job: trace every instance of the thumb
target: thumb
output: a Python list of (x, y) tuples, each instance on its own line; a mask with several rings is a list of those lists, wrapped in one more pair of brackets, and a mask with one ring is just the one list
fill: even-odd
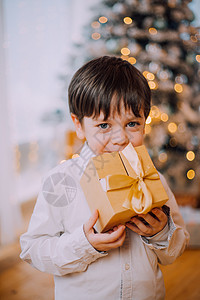
[(99, 216), (98, 210), (95, 210), (92, 215), (89, 219), (84, 225), (84, 229), (85, 233), (89, 232), (93, 227), (97, 221), (98, 220), (98, 216)]

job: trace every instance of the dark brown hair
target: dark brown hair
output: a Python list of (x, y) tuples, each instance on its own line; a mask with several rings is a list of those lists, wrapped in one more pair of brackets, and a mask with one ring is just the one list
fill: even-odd
[(120, 107), (121, 101), (123, 101), (125, 108), (131, 109), (136, 117), (140, 117), (140, 110), (143, 109), (145, 118), (146, 119), (150, 111), (151, 99), (151, 91), (147, 81), (140, 71), (128, 62), (117, 57), (111, 56), (104, 56), (92, 60), (83, 65), (74, 75), (69, 86), (68, 92), (69, 100), (69, 106), (70, 112), (76, 115), (80, 122), (82, 121), (83, 117), (98, 117), (101, 111), (104, 113), (104, 121), (108, 118), (111, 112), (110, 105), (111, 107), (111, 101), (114, 95), (116, 96), (116, 103), (115, 108), (120, 114)]

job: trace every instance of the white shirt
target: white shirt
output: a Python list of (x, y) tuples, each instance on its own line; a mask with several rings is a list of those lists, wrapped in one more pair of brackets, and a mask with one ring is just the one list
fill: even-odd
[(188, 235), (174, 197), (162, 175), (160, 177), (169, 197), (167, 204), (170, 208), (170, 216), (167, 226), (158, 234), (150, 238), (144, 238), (128, 229), (125, 241), (122, 247), (112, 250), (107, 253), (100, 253), (94, 249), (85, 236), (82, 225), (90, 218), (91, 214), (79, 181), (90, 157), (94, 155), (85, 142), (79, 157), (65, 162), (52, 169), (44, 180), (32, 215), (28, 230), (20, 239), (22, 251), (20, 257), (41, 271), (53, 274), (55, 283), (55, 299), (60, 300), (70, 299), (77, 300), (101, 300), (134, 299), (138, 300), (151, 299), (164, 299), (165, 290), (161, 271), (158, 266), (158, 262), (162, 264), (170, 264), (183, 252), (188, 239)]

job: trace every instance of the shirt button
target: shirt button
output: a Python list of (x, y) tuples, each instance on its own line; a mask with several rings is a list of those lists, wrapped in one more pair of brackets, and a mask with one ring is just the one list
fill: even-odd
[(129, 270), (130, 266), (129, 264), (125, 264), (125, 270)]

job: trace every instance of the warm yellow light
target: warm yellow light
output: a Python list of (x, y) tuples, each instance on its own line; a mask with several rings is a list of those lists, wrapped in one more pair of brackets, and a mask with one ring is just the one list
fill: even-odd
[(101, 35), (98, 33), (96, 32), (92, 34), (92, 39), (96, 40), (100, 39)]
[(65, 162), (67, 160), (61, 160), (60, 163), (61, 164)]
[(79, 154), (73, 154), (72, 157), (72, 159), (79, 157)]
[(125, 24), (131, 24), (132, 23), (132, 19), (130, 17), (126, 17), (123, 19)]
[(130, 62), (128, 63), (135, 64), (136, 63), (136, 59), (133, 57), (129, 57), (128, 61)]
[(99, 18), (99, 22), (102, 23), (106, 23), (108, 20), (106, 17), (102, 16)]
[(149, 72), (148, 74), (147, 72), (146, 78), (149, 80), (154, 80), (155, 79), (155, 75), (154, 74)]
[(166, 153), (164, 152), (160, 154), (158, 158), (159, 158), (159, 161), (163, 163), (167, 161), (168, 157)]
[(186, 155), (186, 157), (189, 161), (193, 161), (195, 158), (195, 153), (192, 151), (188, 151)]
[(91, 23), (91, 27), (96, 29), (97, 28), (101, 27), (100, 26), (100, 23), (97, 21), (95, 21)]
[(150, 72), (146, 71), (143, 71), (143, 73), (142, 73), (145, 78), (147, 78), (147, 74)]
[(174, 86), (174, 90), (178, 93), (182, 93), (183, 89), (182, 85), (180, 84), (175, 84)]
[(150, 124), (152, 120), (150, 116), (148, 116), (146, 120), (146, 124)]
[(195, 177), (195, 171), (192, 169), (190, 169), (187, 173), (187, 178), (191, 180)]
[(154, 81), (150, 81), (148, 82), (150, 89), (156, 89), (157, 87), (155, 82)]
[(199, 62), (200, 64), (200, 55), (196, 55), (196, 59), (198, 63)]
[(121, 49), (122, 56), (123, 55), (129, 55), (130, 53), (130, 52), (129, 48), (128, 48), (125, 47)]
[(145, 127), (145, 134), (149, 134), (150, 133), (152, 129), (150, 125), (146, 124)]
[(121, 55), (121, 58), (124, 60), (128, 61), (129, 60), (129, 56), (125, 55)]
[(161, 119), (163, 122), (167, 122), (168, 120), (168, 115), (166, 113), (162, 113), (161, 115)]
[(160, 112), (158, 107), (154, 105), (154, 106), (151, 107), (150, 116), (153, 118), (159, 118), (160, 116)]
[(176, 123), (172, 122), (170, 123), (169, 123), (168, 127), (168, 131), (171, 133), (175, 133), (177, 131), (177, 127)]
[(157, 33), (157, 32), (156, 28), (149, 28), (149, 33), (152, 35), (156, 35)]

